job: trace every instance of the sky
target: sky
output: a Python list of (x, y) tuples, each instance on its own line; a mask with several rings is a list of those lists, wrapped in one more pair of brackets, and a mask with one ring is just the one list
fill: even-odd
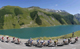
[(4, 6), (10, 5), (11, 6), (18, 6), (24, 8), (30, 7), (33, 6), (37, 6), (41, 8), (48, 9), (60, 10), (64, 10), (68, 12), (69, 13), (74, 15), (75, 14), (80, 13), (80, 0), (0, 0), (0, 8)]

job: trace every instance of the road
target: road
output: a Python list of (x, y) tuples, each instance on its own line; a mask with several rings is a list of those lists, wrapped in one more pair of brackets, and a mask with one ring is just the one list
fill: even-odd
[(80, 39), (79, 37), (79, 41), (78, 41), (74, 44), (64, 45), (64, 46), (52, 47), (41, 47), (43, 48), (36, 47), (32, 46), (34, 47), (29, 47), (25, 45), (23, 41), (22, 42), (20, 45), (17, 45), (13, 43), (9, 43), (3, 42), (0, 41), (0, 49), (80, 49)]

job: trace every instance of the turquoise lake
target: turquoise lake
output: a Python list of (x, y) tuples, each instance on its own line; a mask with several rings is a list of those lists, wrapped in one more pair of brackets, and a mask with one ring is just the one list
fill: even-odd
[(4, 35), (8, 35), (17, 37), (26, 39), (32, 37), (30, 38), (41, 37), (47, 36), (45, 37), (51, 37), (63, 35), (68, 34), (73, 32), (78, 31), (80, 30), (80, 25), (59, 25), (61, 26), (57, 26), (45, 27), (36, 27), (30, 28), (16, 29), (12, 29), (4, 30), (0, 30), (0, 34)]

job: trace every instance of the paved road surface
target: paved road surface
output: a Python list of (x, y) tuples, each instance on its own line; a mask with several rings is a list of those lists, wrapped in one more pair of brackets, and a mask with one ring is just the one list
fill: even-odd
[[(26, 44), (22, 43), (20, 44), (22, 45), (17, 45), (13, 43), (9, 43), (1, 42), (0, 40), (0, 49), (80, 49), (80, 39), (79, 37), (79, 41), (74, 44), (71, 44), (58, 47), (41, 47), (43, 48), (35, 47), (29, 47), (24, 45)], [(23, 42), (23, 41), (22, 40), (22, 42)]]

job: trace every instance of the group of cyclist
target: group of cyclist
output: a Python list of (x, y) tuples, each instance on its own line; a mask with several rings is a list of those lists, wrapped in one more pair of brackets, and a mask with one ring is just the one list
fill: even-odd
[[(67, 38), (63, 39), (63, 43), (68, 43), (66, 42), (70, 43), (72, 40), (71, 36), (69, 39), (65, 39)], [(44, 45), (46, 44), (45, 40), (42, 40), (38, 39), (37, 42), (37, 44), (42, 43), (40, 44)], [(31, 38), (28, 40), (28, 44), (29, 43), (33, 44), (33, 40)], [(52, 40), (50, 39), (47, 41), (48, 45), (52, 43)], [(58, 41), (58, 39), (56, 39), (55, 41), (54, 39), (54, 44), (57, 45)], [(76, 36), (75, 41), (78, 41), (78, 37), (77, 38)]]
[[(37, 42), (37, 44), (41, 44), (40, 43), (43, 45), (44, 45), (46, 44), (45, 40), (42, 40), (38, 39)], [(28, 44), (29, 43), (33, 44), (33, 40), (31, 38), (28, 40)], [(48, 45), (52, 43), (52, 40), (50, 39), (46, 42), (48, 42)], [(56, 45), (58, 41), (58, 40), (57, 38), (54, 42)]]
[[(48, 45), (52, 43), (54, 43), (56, 46), (58, 42), (58, 39), (54, 40), (54, 42), (51, 40), (53, 39), (49, 39), (47, 42), (47, 46)], [(46, 44), (45, 40), (42, 40), (38, 39), (37, 42), (37, 44), (40, 44), (45, 45)], [(70, 43), (72, 40), (71, 36), (69, 39), (65, 39), (67, 38), (63, 39), (63, 43), (68, 43), (66, 42)], [(17, 40), (14, 36), (12, 40), (13, 42), (17, 41), (19, 44), (20, 41), (18, 37)], [(31, 38), (27, 41), (29, 42), (27, 43), (32, 45), (33, 43), (33, 39)], [(4, 40), (4, 37), (1, 37), (1, 41), (4, 42), (5, 38)], [(6, 38), (9, 43), (10, 39), (9, 36), (8, 38), (7, 36)], [(75, 41), (78, 41), (78, 37), (77, 38), (76, 36)]]
[[(14, 43), (15, 41), (20, 42), (19, 38), (16, 39), (14, 36), (12, 40)], [(4, 37), (1, 37), (1, 41), (4, 42), (5, 41)], [(8, 37), (6, 37), (8, 43), (10, 40), (10, 38)]]
[[(67, 41), (66, 37), (63, 41), (65, 43), (70, 43), (72, 40), (71, 36)], [(76, 37), (74, 41), (74, 42), (77, 41), (78, 41), (78, 37)]]

